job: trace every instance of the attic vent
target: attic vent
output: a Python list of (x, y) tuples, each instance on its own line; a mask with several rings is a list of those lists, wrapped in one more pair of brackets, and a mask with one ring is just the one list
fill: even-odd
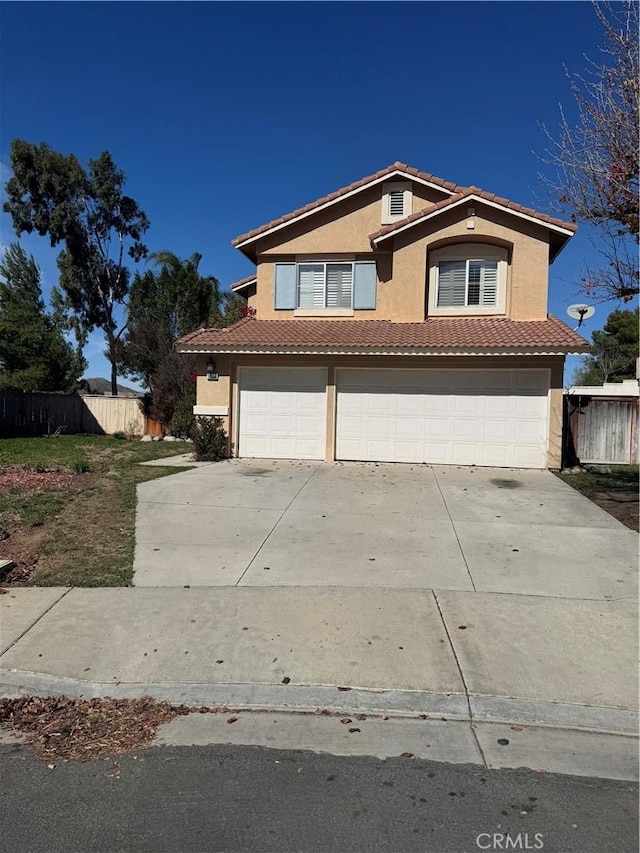
[(383, 185), (382, 194), (382, 224), (390, 223), (403, 218), (412, 212), (412, 194), (410, 182), (394, 182)]
[(391, 216), (404, 216), (404, 191), (400, 190), (394, 190), (389, 193), (389, 211)]

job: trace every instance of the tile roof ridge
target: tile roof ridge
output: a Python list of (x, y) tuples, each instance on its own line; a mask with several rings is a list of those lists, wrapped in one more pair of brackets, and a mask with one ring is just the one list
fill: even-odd
[(401, 171), (409, 175), (442, 187), (446, 190), (451, 192), (457, 189), (458, 185), (429, 173), (424, 172), (401, 161), (396, 161), (390, 165), (373, 173), (325, 195), (309, 203), (238, 236), (231, 241), (233, 246), (254, 238), (276, 226), (294, 220), (299, 216), (357, 189), (365, 188), (370, 183), (396, 171)]
[(418, 220), (431, 213), (441, 210), (458, 202), (466, 197), (475, 196), (480, 199), (496, 204), (504, 209), (522, 213), (545, 223), (565, 228), (574, 232), (578, 230), (577, 225), (534, 210), (474, 186), (466, 187), (457, 186), (454, 194), (449, 197), (430, 204), (424, 208), (383, 227), (369, 235), (370, 242), (390, 234), (397, 230)]

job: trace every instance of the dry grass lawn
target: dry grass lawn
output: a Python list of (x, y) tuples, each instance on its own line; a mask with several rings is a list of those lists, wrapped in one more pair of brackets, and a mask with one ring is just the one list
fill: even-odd
[(59, 436), (51, 438), (0, 439), (0, 527), (0, 557), (13, 560), (17, 567), (1, 581), (3, 585), (74, 586), (121, 586), (130, 584), (133, 569), (136, 487), (138, 483), (183, 470), (179, 468), (149, 468), (139, 466), (141, 462), (188, 452), (192, 446), (182, 442), (133, 442), (98, 436)]

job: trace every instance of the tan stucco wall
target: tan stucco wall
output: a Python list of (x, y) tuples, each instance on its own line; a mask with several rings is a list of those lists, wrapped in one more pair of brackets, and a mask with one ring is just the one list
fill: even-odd
[[(541, 320), (546, 318), (548, 281), (549, 233), (544, 227), (475, 202), (474, 230), (467, 229), (467, 205), (461, 205), (405, 232), (383, 244), (380, 251), (373, 253), (367, 236), (380, 228), (381, 188), (377, 187), (260, 241), (257, 248), (257, 292), (249, 297), (249, 304), (256, 309), (258, 319), (294, 319), (294, 312), (274, 309), (274, 262), (299, 259), (305, 256), (375, 258), (378, 270), (377, 304), (375, 310), (355, 311), (352, 319), (386, 319), (398, 322), (422, 322), (427, 314), (427, 291), (429, 251), (458, 242), (490, 242), (506, 248), (509, 253), (505, 315), (516, 320)], [(422, 201), (414, 198), (414, 209), (422, 207)], [(462, 316), (472, 316), (467, 310)]]
[[(217, 355), (198, 356), (196, 360), (197, 377), (196, 384), (196, 406), (205, 406), (226, 407), (229, 414), (221, 415), (225, 430), (229, 433), (232, 388), (231, 381), (231, 363), (229, 357)], [(210, 358), (214, 360), (219, 377), (217, 381), (208, 381), (206, 374), (206, 364)]]
[(536, 357), (532, 356), (512, 357), (452, 357), (430, 356), (425, 357), (397, 356), (276, 356), (236, 355), (232, 356), (214, 356), (220, 377), (218, 382), (209, 382), (204, 374), (208, 357), (198, 356), (197, 405), (229, 405), (229, 417), (222, 420), (233, 444), (237, 447), (237, 432), (238, 368), (242, 366), (282, 367), (307, 366), (320, 366), (328, 368), (327, 391), (327, 436), (326, 461), (333, 461), (335, 444), (335, 369), (341, 367), (379, 367), (446, 369), (548, 369), (550, 374), (549, 411), (549, 431), (547, 464), (548, 468), (559, 468), (561, 464), (562, 432), (563, 356)]

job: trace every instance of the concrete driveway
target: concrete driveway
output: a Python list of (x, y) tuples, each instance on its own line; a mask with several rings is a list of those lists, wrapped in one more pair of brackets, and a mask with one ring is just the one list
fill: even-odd
[(590, 599), (626, 599), (636, 595), (637, 535), (547, 471), (361, 463), (320, 463), (242, 459), (207, 465), (138, 486), (134, 586), (370, 587), (452, 590)]

